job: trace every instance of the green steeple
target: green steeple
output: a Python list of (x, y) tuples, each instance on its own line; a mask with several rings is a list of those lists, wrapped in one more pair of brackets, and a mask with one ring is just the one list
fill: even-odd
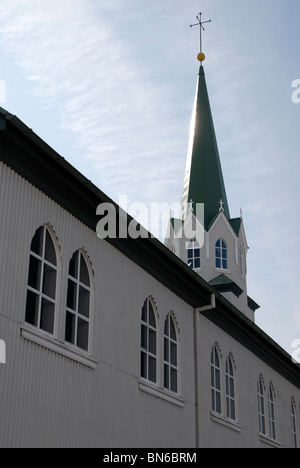
[(219, 212), (221, 206), (227, 218), (230, 219), (229, 209), (227, 199), (217, 144), (207, 89), (204, 70), (202, 64), (199, 71), (196, 95), (191, 126), (190, 138), (187, 159), (182, 198), (182, 217), (185, 218), (187, 212), (186, 207), (189, 202), (193, 202), (194, 213), (196, 213), (196, 203), (204, 203), (204, 227), (206, 231), (211, 222)]

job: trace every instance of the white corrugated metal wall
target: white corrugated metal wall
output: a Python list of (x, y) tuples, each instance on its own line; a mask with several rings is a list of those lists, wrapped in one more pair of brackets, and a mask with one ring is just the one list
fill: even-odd
[[(0, 364), (0, 447), (6, 447), (196, 447), (195, 364), (193, 310), (165, 287), (64, 210), (6, 166), (0, 163), (0, 259), (1, 269), (0, 292), (0, 338), (6, 342), (6, 364)], [(289, 403), (292, 395), (299, 404), (300, 391), (224, 332), (201, 316), (199, 334), (201, 417), (201, 441), (204, 446), (260, 446), (267, 445), (259, 438), (256, 408), (256, 383), (259, 373), (263, 373), (267, 382), (272, 381), (276, 389), (279, 446), (291, 446)], [(163, 329), (166, 316), (172, 310), (176, 317), (179, 329), (181, 399), (168, 401), (160, 394), (153, 395), (139, 387), (140, 357), (140, 327), (141, 309), (145, 300), (149, 296), (153, 297), (158, 308), (159, 324), (158, 334), (160, 371), (160, 383), (163, 379)], [(36, 230), (47, 222), (56, 236), (59, 259), (58, 294), (55, 335), (54, 339), (39, 338), (24, 321), (30, 244)], [(72, 347), (64, 343), (64, 326), (69, 262), (74, 252), (80, 248), (86, 251), (91, 263), (94, 293), (91, 338), (91, 358), (81, 362), (76, 353), (67, 353)], [(211, 414), (210, 393), (210, 347), (217, 341), (222, 351), (224, 361), (229, 352), (234, 356), (238, 381), (239, 429), (214, 421)]]
[[(195, 395), (193, 349), (193, 310), (182, 301), (136, 265), (51, 200), (6, 166), (0, 163), (0, 252), (1, 270), (0, 293), (0, 338), (5, 340), (7, 348), (7, 363), (0, 366), (0, 446), (91, 446), (102, 447), (125, 446), (195, 447)], [(49, 350), (45, 339), (42, 346), (21, 336), (24, 325), (26, 330), (31, 328), (24, 323), (30, 244), (36, 230), (46, 223), (51, 225), (58, 242), (60, 270), (56, 316), (57, 345), (64, 340), (64, 324), (69, 260), (77, 249), (84, 248), (90, 259), (94, 275), (94, 301), (92, 325), (92, 344), (91, 355), (96, 360), (95, 369), (71, 359), (58, 351)], [(155, 299), (158, 309), (160, 326), (158, 340), (162, 353), (164, 320), (171, 309), (175, 312), (180, 330), (180, 340), (187, 343), (181, 349), (182, 395), (185, 403), (181, 407), (139, 390), (140, 348), (140, 318), (143, 302), (150, 294)], [(162, 377), (162, 365), (159, 370)]]

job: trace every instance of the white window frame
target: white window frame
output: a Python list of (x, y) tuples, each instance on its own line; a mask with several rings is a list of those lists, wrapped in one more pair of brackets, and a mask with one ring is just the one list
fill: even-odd
[[(158, 385), (158, 337), (157, 316), (156, 309), (153, 303), (150, 298), (147, 298), (143, 305), (141, 319), (141, 331), (140, 366), (140, 374), (141, 378), (148, 382), (154, 385)], [(155, 362), (155, 381), (150, 376), (150, 362)], [(150, 352), (150, 341), (154, 339), (155, 336), (155, 352)], [(155, 326), (150, 324), (150, 306), (154, 316)], [(147, 319), (143, 320), (143, 310), (146, 306), (146, 318)], [(143, 362), (146, 362), (146, 366), (143, 368)]]
[[(89, 262), (83, 250), (78, 248), (73, 254), (69, 262), (67, 293), (71, 281), (75, 286), (76, 293), (75, 304), (75, 309), (68, 306), (68, 297), (67, 299), (65, 325), (65, 342), (85, 352), (89, 352), (91, 347), (90, 342), (91, 329), (92, 297), (92, 280)], [(86, 323), (88, 328), (87, 335), (87, 346), (83, 347), (78, 344), (78, 327), (79, 321)], [(89, 295), (88, 312), (86, 315), (79, 313), (80, 295), (80, 291), (84, 291)], [(68, 314), (72, 316), (75, 322), (75, 328), (73, 332), (74, 337), (71, 341), (66, 338), (67, 330), (67, 320)], [(89, 279), (89, 285), (81, 281), (80, 278), (82, 260), (85, 264)], [(77, 270), (74, 276), (70, 274), (70, 264), (75, 254), (78, 255), (77, 266)]]
[[(201, 252), (199, 242), (195, 239), (194, 239), (189, 242), (186, 243), (187, 263), (188, 266), (193, 269), (200, 269), (201, 267)], [(190, 258), (189, 257), (189, 252), (193, 252)], [(196, 255), (196, 251), (199, 251), (199, 255)]]
[(241, 277), (244, 277), (244, 251), (242, 247), (240, 247), (239, 250), (239, 272)]
[[(221, 239), (218, 239), (215, 245), (215, 267), (219, 270), (228, 270), (228, 249), (227, 244), (223, 238), (219, 238)], [(218, 254), (217, 256), (217, 248), (220, 252), (219, 256)], [(220, 266), (216, 266), (218, 261), (220, 262)], [(226, 252), (226, 256), (224, 256), (224, 251)], [(220, 242), (220, 246), (216, 245)], [(226, 266), (223, 265), (225, 264)]]
[[(174, 318), (171, 312), (167, 315), (164, 326), (164, 389), (179, 395), (179, 363), (178, 340), (178, 334), (177, 329)], [(172, 389), (172, 372), (176, 372), (176, 390)], [(174, 329), (175, 338), (172, 338), (171, 333), (171, 324), (173, 325)], [(174, 352), (174, 348), (176, 355), (176, 363), (172, 362), (172, 356)], [(166, 372), (168, 377), (168, 381), (166, 384)], [(166, 323), (167, 325), (167, 333), (166, 330)]]
[(298, 448), (297, 426), (297, 415), (296, 404), (294, 398), (292, 398), (291, 401), (290, 408), (291, 428), (292, 438), (293, 448)]
[(225, 406), (226, 410), (226, 418), (236, 422), (237, 417), (236, 410), (236, 397), (235, 380), (235, 376), (234, 367), (231, 356), (229, 355), (226, 360), (225, 367), (225, 392), (226, 402)]
[(297, 410), (297, 415), (298, 419), (297, 424), (299, 435), (300, 433), (300, 405), (298, 405)]
[(275, 394), (274, 389), (271, 383), (269, 384), (268, 395), (268, 412), (269, 432), (269, 436), (271, 440), (276, 440), (277, 436), (276, 423), (276, 419)]
[(262, 378), (263, 377), (259, 377), (257, 384), (257, 388), (258, 406), (259, 429), (259, 434), (266, 436), (266, 425), (265, 404), (265, 397), (264, 384)]
[[(217, 414), (222, 415), (222, 406), (221, 373), (221, 361), (219, 353), (216, 346), (214, 345), (211, 351), (211, 366), (210, 364), (211, 372), (211, 399), (212, 411)], [(217, 382), (220, 382), (218, 387)], [(218, 362), (215, 361), (217, 357)], [(219, 411), (218, 408), (218, 402), (219, 404)]]
[[(55, 237), (49, 226), (45, 224), (39, 227), (36, 231), (31, 241), (29, 263), (27, 287), (27, 293), (25, 317), (26, 324), (34, 327), (44, 333), (52, 336), (55, 335), (56, 327), (56, 310), (58, 291), (57, 292), (58, 278), (58, 259), (57, 246), (55, 241)], [(53, 321), (52, 330), (42, 327), (42, 307), (43, 301), (46, 301), (52, 305), (53, 309)], [(27, 306), (28, 308), (28, 292), (35, 294), (38, 298), (38, 307), (36, 323), (29, 322)], [(55, 273), (54, 298), (42, 291), (45, 289), (45, 274), (47, 267)], [(37, 274), (38, 278), (38, 283), (37, 288), (29, 285), (30, 273), (32, 266), (32, 259), (35, 259), (39, 262), (40, 270)], [(42, 230), (42, 236), (41, 255), (32, 250), (32, 243), (39, 230)], [(46, 247), (47, 233), (49, 237), (55, 254), (55, 264), (46, 259)]]

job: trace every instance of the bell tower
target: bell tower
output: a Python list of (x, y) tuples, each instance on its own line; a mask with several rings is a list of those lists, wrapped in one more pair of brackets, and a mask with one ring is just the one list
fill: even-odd
[[(165, 240), (165, 244), (189, 266), (249, 318), (254, 322), (254, 312), (259, 307), (247, 294), (247, 267), (246, 260), (248, 248), (242, 215), (236, 218), (231, 218), (229, 208), (210, 104), (203, 64), (205, 56), (202, 50), (202, 36), (203, 24), (210, 21), (202, 22), (201, 14), (197, 16), (198, 22), (190, 27), (200, 25), (200, 52), (197, 57), (200, 62), (200, 66), (197, 81), (195, 98), (191, 121), (189, 141), (181, 202), (181, 211), (179, 219), (170, 218), (169, 229), (170, 236)], [(202, 235), (193, 235), (195, 225), (198, 225), (198, 234), (201, 230)]]

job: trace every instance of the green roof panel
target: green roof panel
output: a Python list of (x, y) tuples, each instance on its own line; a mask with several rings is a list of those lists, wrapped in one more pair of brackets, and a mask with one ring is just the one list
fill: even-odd
[(219, 213), (221, 199), (223, 202), (223, 207), (225, 215), (229, 220), (230, 216), (218, 149), (206, 83), (203, 66), (201, 66), (199, 72), (195, 103), (192, 122), (195, 126), (191, 130), (189, 146), (182, 198), (182, 215), (186, 215), (185, 207), (192, 199), (194, 211), (195, 212), (196, 203), (204, 203), (204, 227), (206, 230), (213, 218)]
[(238, 298), (243, 292), (243, 290), (232, 280), (225, 275), (223, 274), (222, 274), (208, 282), (208, 283), (220, 292), (231, 292), (235, 294)]

